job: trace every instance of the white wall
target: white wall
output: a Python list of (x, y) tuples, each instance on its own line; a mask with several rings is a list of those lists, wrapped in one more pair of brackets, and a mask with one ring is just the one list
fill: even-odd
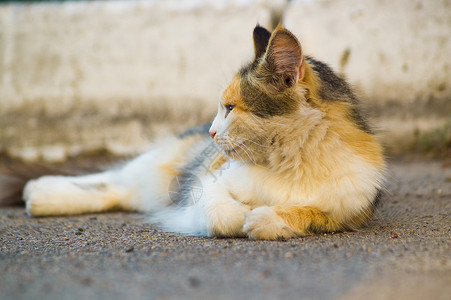
[(251, 33), (257, 21), (267, 24), (269, 15), (268, 9), (252, 0), (242, 4), (229, 1), (221, 4), (205, 1), (169, 1), (113, 1), (109, 2), (71, 2), (0, 6), (1, 26), (1, 67), (0, 88), (2, 96), (1, 112), (37, 102), (46, 106), (50, 114), (67, 110), (71, 106), (91, 102), (101, 105), (125, 101), (130, 102), (164, 99), (190, 98), (203, 100), (216, 98), (220, 87), (229, 79), (233, 71), (252, 54)]
[[(393, 103), (427, 105), (431, 100), (448, 101), (451, 97), (451, 40), (451, 1), (389, 0), (319, 0), (315, 1), (213, 0), (106, 1), (0, 5), (0, 151), (29, 160), (39, 159), (58, 160), (83, 152), (104, 149), (120, 154), (136, 153), (145, 149), (149, 139), (164, 130), (173, 131), (208, 120), (214, 115), (219, 92), (242, 64), (252, 58), (252, 30), (256, 23), (269, 27), (271, 14), (284, 8), (283, 23), (300, 38), (305, 52), (330, 64), (345, 75), (370, 104)], [(440, 126), (447, 120), (442, 116), (433, 119), (435, 123), (409, 116), (409, 122), (400, 119), (380, 120), (388, 142), (412, 135), (415, 129)], [(348, 55), (347, 63), (340, 63), (346, 51)]]
[[(326, 61), (339, 70), (372, 101), (386, 101), (390, 100), (406, 102), (451, 96), (451, 1), (447, 0), (374, 0), (370, 1), (352, 0), (301, 1), (293, 1), (285, 15), (285, 23), (288, 28), (293, 28), (301, 38), (306, 52)], [(350, 58), (344, 66), (340, 62), (347, 51)]]

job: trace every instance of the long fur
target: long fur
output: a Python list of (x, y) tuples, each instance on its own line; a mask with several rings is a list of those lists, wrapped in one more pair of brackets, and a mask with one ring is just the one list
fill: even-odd
[[(177, 137), (168, 137), (153, 144), (152, 150), (123, 165), (99, 173), (82, 176), (44, 176), (28, 182), (23, 191), (27, 212), (33, 216), (66, 215), (107, 211), (116, 209), (150, 212), (152, 220), (166, 230), (184, 234), (233, 237), (247, 236), (252, 239), (270, 239), (289, 238), (307, 234), (354, 229), (366, 224), (371, 217), (383, 186), (385, 174), (385, 163), (382, 150), (359, 108), (359, 101), (345, 81), (338, 76), (325, 64), (303, 54), (300, 43), (292, 33), (280, 26), (272, 33), (257, 25), (254, 31), (255, 60), (241, 69), (221, 95), (216, 116), (211, 126), (202, 126), (184, 133)], [(15, 193), (11, 190), (5, 189), (4, 199), (9, 198)]]

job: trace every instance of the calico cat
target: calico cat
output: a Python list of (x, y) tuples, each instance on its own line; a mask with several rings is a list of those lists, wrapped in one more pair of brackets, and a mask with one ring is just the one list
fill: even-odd
[(226, 237), (248, 237), (252, 239), (285, 239), (308, 234), (355, 229), (365, 224), (371, 217), (383, 185), (385, 165), (381, 147), (361, 114), (358, 101), (348, 84), (323, 63), (303, 54), (299, 41), (291, 32), (279, 25), (272, 33), (257, 25), (253, 33), (255, 56), (252, 62), (241, 69), (220, 96), (217, 114), (211, 125), (194, 128), (176, 137), (166, 138), (154, 143), (152, 150), (121, 166), (101, 173), (83, 176), (46, 176), (27, 182), (23, 192), (27, 213), (34, 216), (68, 215), (118, 210), (151, 212), (152, 219), (165, 230), (184, 234)]

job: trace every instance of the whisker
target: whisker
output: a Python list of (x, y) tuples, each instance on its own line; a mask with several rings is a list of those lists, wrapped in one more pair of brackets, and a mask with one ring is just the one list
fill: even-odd
[[(243, 161), (245, 161), (243, 157), (237, 152), (235, 148), (230, 149), (234, 151), (233, 152), (237, 154), (241, 159)], [(231, 142), (232, 144), (236, 144), (232, 141)], [(238, 146), (237, 144), (236, 146)]]
[(234, 146), (230, 148), (231, 152), (233, 150), (243, 161), (243, 157), (236, 151), (236, 146), (237, 148), (238, 144), (232, 140), (229, 140), (229, 142)]
[[(249, 147), (248, 147), (243, 143), (239, 143), (238, 145), (243, 151), (247, 152), (253, 156), (254, 160), (253, 160), (255, 163), (256, 159), (255, 161), (255, 156)], [(247, 149), (247, 151), (243, 148), (244, 147)], [(242, 145), (243, 147), (241, 147)]]
[(266, 145), (267, 146), (258, 143), (254, 141), (253, 140), (238, 136), (234, 136), (234, 138), (235, 138), (248, 141), (253, 143), (259, 146), (264, 147), (269, 147)]
[[(250, 154), (254, 155), (251, 153), (247, 153), (249, 152), (245, 150), (241, 145), (244, 145), (242, 144), (237, 144), (236, 142), (232, 141), (231, 141), (232, 143), (244, 151), (244, 152), (253, 163), (256, 164), (255, 158), (254, 156), (254, 160), (249, 154)], [(236, 153), (236, 150), (235, 151)]]
[[(254, 159), (253, 160), (253, 161), (256, 165), (256, 159), (254, 154), (251, 150), (251, 149), (248, 148), (245, 144), (241, 144), (241, 146), (245, 147), (250, 154), (251, 154)], [(242, 149), (244, 150), (243, 147)]]
[(239, 155), (242, 160), (245, 161), (243, 157), (236, 151), (236, 147), (240, 147), (245, 153), (252, 162), (252, 159), (246, 151), (241, 147), (240, 146), (240, 145), (232, 140), (229, 141), (235, 146), (233, 150), (237, 155)]
[[(252, 151), (246, 145), (241, 143), (242, 144), (237, 144), (237, 142), (231, 139), (230, 138), (230, 143), (231, 143), (237, 147), (241, 148), (244, 151), (251, 161), (253, 163), (256, 165), (258, 165), (255, 158), (255, 157)], [(237, 149), (233, 149), (234, 152), (244, 161), (243, 157), (235, 150)], [(268, 168), (262, 165), (259, 165), (261, 167), (265, 169), (269, 169)], [(250, 153), (253, 157), (254, 159), (251, 158), (249, 154)], [(242, 148), (245, 147), (246, 149)], [(245, 150), (248, 149), (248, 151)]]

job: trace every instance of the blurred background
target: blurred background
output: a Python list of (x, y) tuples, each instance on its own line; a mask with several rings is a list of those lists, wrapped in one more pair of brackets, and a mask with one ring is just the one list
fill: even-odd
[(2, 157), (31, 161), (41, 160), (57, 162), (82, 155), (94, 155), (101, 153), (123, 156), (132, 155), (146, 150), (149, 142), (156, 136), (180, 132), (186, 128), (210, 121), (214, 117), (219, 93), (242, 65), (251, 59), (253, 54), (252, 31), (257, 22), (270, 29), (280, 22), (299, 37), (305, 53), (328, 63), (354, 86), (365, 105), (373, 123), (390, 156), (414, 153), (436, 157), (451, 155), (451, 0), (292, 0), (218, 0), (152, 0), (148, 1), (0, 1), (0, 153)]

